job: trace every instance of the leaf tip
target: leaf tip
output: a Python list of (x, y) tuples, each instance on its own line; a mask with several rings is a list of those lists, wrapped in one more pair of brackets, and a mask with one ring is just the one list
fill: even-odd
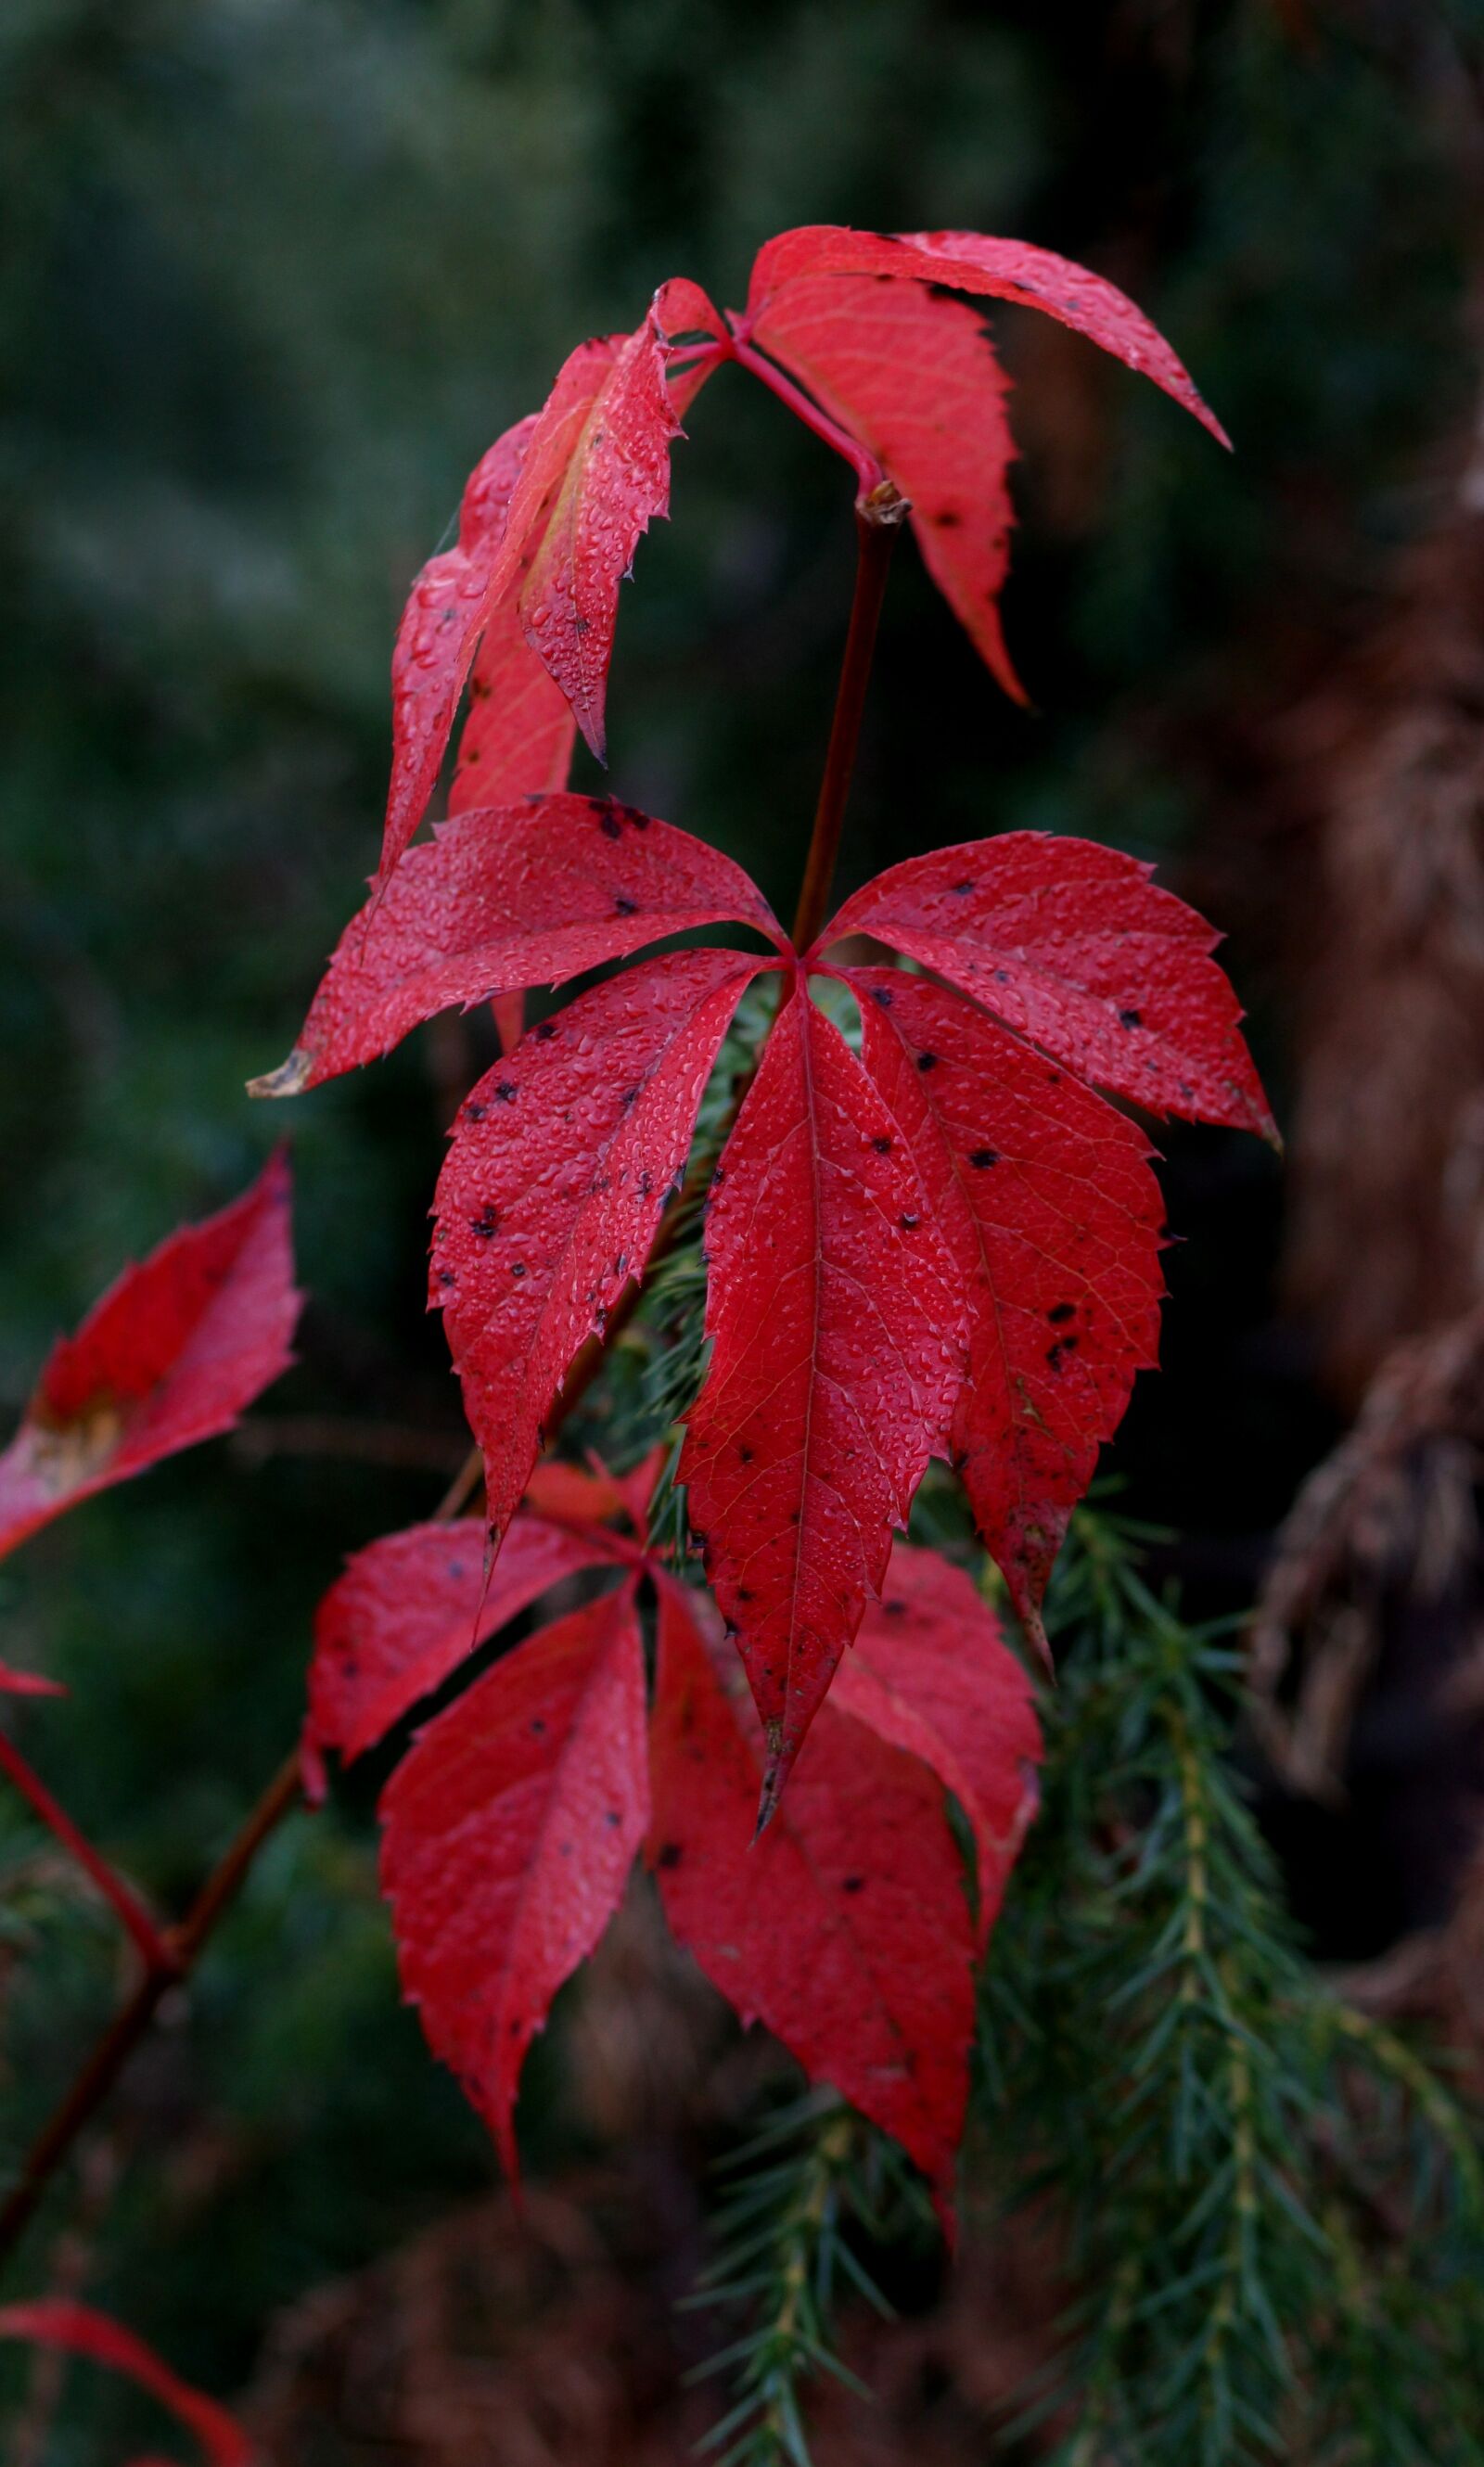
[(246, 1084), (247, 1095), (256, 1098), (289, 1098), (304, 1092), (309, 1083), (313, 1071), (314, 1057), (307, 1049), (296, 1047), (276, 1070), (249, 1080)]

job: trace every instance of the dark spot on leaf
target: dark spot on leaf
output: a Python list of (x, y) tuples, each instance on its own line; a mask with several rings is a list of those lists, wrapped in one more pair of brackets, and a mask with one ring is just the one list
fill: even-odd
[(859, 1875), (848, 1875), (841, 1880), (841, 1889), (844, 1892), (852, 1894), (858, 1892), (863, 1889), (865, 1879)]
[(606, 807), (600, 818), (600, 828), (605, 836), (612, 840), (618, 840), (622, 834), (622, 823), (611, 807)]
[(511, 1264), (511, 1274), (516, 1278), (523, 1278), (526, 1273), (526, 1265), (522, 1262), (517, 1261)]
[(456, 1280), (455, 1272), (448, 1269), (444, 1269), (439, 1272), (439, 1283), (446, 1288), (452, 1286)]
[(540, 1717), (535, 1717), (530, 1726), (533, 1735), (544, 1736), (546, 1731), (546, 1725), (544, 1719)]
[(611, 1828), (616, 1828), (622, 1823), (622, 1818), (619, 1811), (610, 1809), (605, 1812), (605, 1823)]
[(919, 1216), (914, 1213), (903, 1212), (900, 1217), (899, 1222), (901, 1230), (905, 1231), (915, 1230), (920, 1222)]
[(996, 968), (993, 972), (995, 982), (1002, 985), (1010, 983), (1009, 972), (1003, 968)]
[(620, 1098), (621, 1108), (626, 1111), (631, 1108), (637, 1100), (640, 1094), (640, 1088), (637, 1084), (622, 1092)]
[(872, 1000), (879, 1007), (885, 1008), (892, 1007), (894, 997), (891, 988), (878, 986), (872, 988)]
[(891, 1152), (893, 1143), (890, 1137), (882, 1135), (873, 1139), (872, 1143), (873, 1148), (878, 1154), (885, 1155)]
[(549, 1041), (557, 1032), (557, 1025), (554, 1021), (546, 1020), (537, 1024), (533, 1032), (536, 1039), (539, 1041)]
[(469, 1100), (465, 1109), (467, 1119), (473, 1121), (478, 1121), (484, 1119), (488, 1110), (486, 1105)]
[(961, 896), (966, 895), (973, 890), (974, 885), (971, 879), (965, 879), (954, 883), (951, 887), (952, 892), (957, 895)]
[(920, 1073), (925, 1073), (936, 1067), (937, 1057), (933, 1052), (924, 1052), (917, 1057), (917, 1067)]
[(893, 1617), (901, 1617), (905, 1615), (907, 1605), (902, 1597), (893, 1597), (883, 1602), (883, 1609), (886, 1615)]
[(998, 1163), (998, 1153), (990, 1147), (979, 1147), (970, 1152), (969, 1163), (973, 1168), (982, 1170), (992, 1167)]
[(672, 1842), (662, 1845), (657, 1854), (656, 1864), (659, 1868), (672, 1869), (680, 1865), (683, 1855), (681, 1845)]
[(638, 903), (623, 895), (615, 896), (614, 906), (615, 914), (621, 917), (630, 917), (638, 914)]
[(942, 509), (932, 518), (935, 527), (942, 529), (952, 529), (960, 526), (963, 517), (953, 509)]
[(1121, 1026), (1126, 1030), (1131, 1030), (1142, 1025), (1142, 1015), (1138, 1009), (1130, 1007), (1121, 1007), (1118, 1012), (1118, 1018)]
[(739, 1448), (740, 1460), (744, 1463), (749, 1463), (754, 1460), (754, 1450), (742, 1443)]
[(492, 1204), (487, 1203), (478, 1216), (470, 1219), (470, 1230), (480, 1239), (491, 1238), (498, 1231), (498, 1215)]
[(1048, 1320), (1054, 1324), (1062, 1324), (1075, 1317), (1075, 1305), (1067, 1301), (1049, 1307), (1047, 1314)]
[(494, 1099), (499, 1102), (506, 1103), (514, 1101), (518, 1092), (515, 1084), (507, 1080), (497, 1084), (493, 1092)]

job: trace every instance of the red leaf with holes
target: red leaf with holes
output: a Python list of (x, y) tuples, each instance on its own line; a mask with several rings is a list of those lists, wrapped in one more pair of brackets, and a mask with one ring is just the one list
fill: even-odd
[(942, 1786), (921, 1762), (832, 1706), (819, 1712), (774, 1822), (749, 1849), (764, 1755), (756, 1718), (739, 1683), (724, 1676), (677, 1587), (661, 1590), (659, 1666), (651, 1750), (654, 1809), (647, 1849), (672, 1930), (746, 2023), (764, 2021), (815, 2080), (827, 2081), (903, 2145), (947, 2205), (965, 2108), (973, 2014), (970, 1921), (960, 1859), (946, 1816)]
[(879, 1591), (892, 1543), (932, 1451), (944, 1448), (962, 1369), (966, 1316), (948, 1256), (896, 1123), (847, 1044), (799, 985), (780, 1015), (715, 1179), (707, 1227), (709, 1375), (690, 1417), (680, 1471), (717, 1599), (736, 1633), (767, 1740), (763, 1816), (773, 1803), (868, 1599)]
[(810, 276), (875, 275), (1003, 298), (1036, 308), (1069, 327), (1153, 381), (1196, 417), (1221, 443), (1230, 442), (1176, 354), (1142, 311), (1110, 283), (1068, 260), (1027, 243), (954, 230), (888, 236), (826, 225), (794, 229), (765, 243), (755, 261), (749, 289), (748, 317), (756, 325), (790, 282)]
[(780, 933), (766, 903), (739, 866), (694, 836), (613, 801), (562, 793), (494, 812), (469, 811), (442, 826), (429, 843), (408, 851), (386, 888), (346, 928), (291, 1055), (277, 1071), (250, 1084), (258, 1096), (293, 1096), (386, 1052), (414, 1027), (451, 1006), (468, 1007), (496, 994), (560, 982), (679, 931), (722, 921), (746, 922), (773, 939)]
[(753, 340), (804, 383), (820, 406), (876, 459), (912, 507), (911, 523), (929, 571), (1002, 687), (1018, 701), (1025, 698), (1004, 645), (998, 607), (1014, 517), (1006, 475), (1015, 453), (1006, 408), (1007, 385), (977, 314), (965, 304), (918, 285), (824, 275), (790, 280), (772, 295), (754, 325)]
[(1090, 1482), (1100, 1446), (1120, 1423), (1136, 1372), (1157, 1358), (1162, 1200), (1144, 1139), (1127, 1118), (1011, 1035), (953, 991), (898, 970), (849, 970), (862, 1010), (864, 1062), (908, 1143), (970, 1306), (969, 1371), (954, 1417), (953, 1447), (982, 1534), (1009, 1581), (1017, 1609), (1039, 1641), (1039, 1605), (1071, 1509)]
[(1220, 937), (1191, 908), (1152, 883), (1153, 867), (1096, 844), (1027, 831), (938, 850), (889, 869), (848, 900), (820, 937), (819, 950), (850, 934), (868, 933), (949, 980), (1080, 1075), (1160, 1114), (1183, 1116), (1276, 1136), (1266, 1098), (1240, 1032), (1241, 1008), (1224, 975), (1209, 956)]
[(471, 1651), (564, 1577), (613, 1561), (599, 1538), (578, 1537), (530, 1514), (516, 1514), (493, 1569), (486, 1569), (487, 1532), (482, 1519), (422, 1524), (380, 1538), (354, 1555), (322, 1600), (315, 1620), (306, 1739), (310, 1753), (334, 1748), (349, 1761), (375, 1744), (421, 1699), (439, 1686)]
[(127, 2376), (169, 2410), (194, 2437), (211, 2467), (251, 2467), (257, 2452), (245, 2433), (213, 2399), (181, 2380), (142, 2340), (115, 2320), (83, 2304), (61, 2298), (42, 2298), (0, 2308), (0, 2337), (34, 2343), (82, 2357)]
[(287, 1367), (300, 1299), (293, 1286), (287, 1160), (278, 1154), (247, 1193), (217, 1214), (171, 1234), (141, 1264), (127, 1268), (70, 1337), (57, 1340), (11, 1444), (0, 1458), (0, 1553), (80, 1500), (147, 1469), (163, 1458), (230, 1429), (247, 1404)]
[(666, 1198), (683, 1174), (700, 1098), (732, 1014), (760, 962), (736, 953), (697, 950), (645, 963), (585, 994), (536, 1029), (480, 1082), (461, 1111), (437, 1191), (430, 1299), (441, 1309), (472, 1429), (485, 1454), (488, 1517), (497, 1541), (526, 1485), (542, 1442), (542, 1427), (582, 1343), (599, 1331), (626, 1284), (643, 1272)]
[(431, 1724), (395, 1774), (382, 1796), (382, 1882), (392, 1905), (404, 1993), (419, 2007), (429, 2042), (489, 2123), (510, 2174), (517, 2172), (513, 2119), (520, 2070), (531, 2039), (543, 2027), (555, 1994), (597, 1942), (618, 1902), (649, 1817), (643, 1648), (631, 1582), (521, 1643)]
[(984, 1952), (1004, 1889), (1038, 1804), (1037, 1768), (1041, 1756), (1040, 1732), (1026, 1674), (1002, 1639), (997, 1620), (967, 1574), (935, 1552), (898, 1545), (893, 1552), (881, 1602), (868, 1607), (854, 1647), (836, 1674), (832, 1703), (927, 1765), (961, 1803), (974, 1839), (977, 1873), (977, 1951)]

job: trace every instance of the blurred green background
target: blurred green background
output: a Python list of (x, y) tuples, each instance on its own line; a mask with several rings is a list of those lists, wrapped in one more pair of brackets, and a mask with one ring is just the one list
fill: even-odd
[[(431, 1509), (461, 1426), (420, 1267), (452, 1055), (431, 1035), (284, 1114), (251, 1107), (241, 1083), (287, 1051), (321, 963), (377, 855), (388, 743), (387, 655), (409, 578), (449, 529), (466, 470), (585, 332), (632, 326), (659, 280), (685, 271), (735, 305), (759, 242), (800, 220), (1013, 232), (1087, 260), (1127, 286), (1169, 334), (1234, 435), (1230, 462), (1165, 399), (1067, 337), (1008, 311), (992, 320), (1017, 385), (1019, 532), (1005, 621), (1034, 712), (1001, 702), (907, 550), (894, 575), (845, 861), (852, 878), (922, 847), (1019, 825), (1114, 838), (1199, 890), (1214, 864), (1211, 770), (1190, 752), (1207, 713), (1240, 708), (1296, 603), (1337, 639), (1424, 510), (1418, 458), (1468, 410), (1474, 21), (1412, 0), (1122, 0), (1110, 7), (853, 0), (8, 0), (0, 15), (0, 1401), (18, 1412), (51, 1335), (164, 1231), (234, 1194), (285, 1126), (293, 1136), (300, 1274), (311, 1296), (298, 1368), (261, 1414), (408, 1433), (404, 1464), (225, 1443), (83, 1508), (0, 1573), (5, 1655), (66, 1679), (73, 1702), (24, 1715), (25, 1743), (74, 1807), (167, 1904), (178, 1903), (293, 1735), (313, 1603), (350, 1548)], [(182, 2019), (141, 2062), (123, 2111), (121, 2176), (89, 2286), (214, 2388), (243, 2378), (267, 2314), (491, 2180), (486, 2142), (399, 2008), (361, 1790), (275, 1841)], [(674, 456), (673, 520), (644, 543), (622, 607), (609, 713), (614, 789), (737, 852), (783, 905), (796, 885), (851, 584), (849, 476), (735, 371), (708, 388)], [(1237, 1590), (1334, 1422), (1272, 1301), (1279, 1171), (1244, 1143), (1204, 1132), (1172, 1142), (1173, 1287), (1163, 1380), (1144, 1383), (1122, 1457), (1138, 1505), (1206, 1543)], [(11, 2161), (104, 2011), (118, 1976), (108, 1935), (6, 1805), (0, 2158)], [(49, 2457), (115, 2457), (131, 2402), (78, 2374)], [(1283, 1111), (1287, 1015), (1261, 932), (1229, 953)], [(70, 2195), (37, 2228), (11, 2288), (35, 2286)], [(575, 2128), (537, 2090), (531, 2158)]]

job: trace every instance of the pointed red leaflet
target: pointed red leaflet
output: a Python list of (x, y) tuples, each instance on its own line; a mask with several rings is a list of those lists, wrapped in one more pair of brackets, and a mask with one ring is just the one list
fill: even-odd
[(249, 1190), (219, 1213), (170, 1235), (143, 1263), (127, 1268), (70, 1337), (57, 1340), (11, 1444), (0, 1458), (0, 1554), (77, 1502), (232, 1427), (245, 1406), (287, 1367), (300, 1299), (293, 1286), (287, 1162), (279, 1153)]
[(947, 978), (1079, 1075), (1149, 1109), (1276, 1136), (1270, 1113), (1239, 1029), (1242, 1012), (1227, 980), (1209, 956), (1219, 937), (1193, 910), (1151, 881), (1153, 867), (1099, 845), (1030, 831), (932, 851), (889, 869), (848, 900), (820, 937), (819, 950), (853, 933), (869, 933)]
[(316, 1614), (306, 1739), (311, 1752), (335, 1748), (348, 1762), (375, 1745), (418, 1701), (437, 1688), (469, 1653), (564, 1576), (614, 1563), (600, 1535), (588, 1540), (556, 1528), (533, 1515), (516, 1514), (487, 1581), (485, 1526), (482, 1519), (424, 1524), (381, 1537), (351, 1558), (342, 1575), (325, 1596)]
[(518, 2167), (513, 2119), (520, 2070), (531, 2039), (544, 2026), (554, 1995), (597, 1942), (618, 1902), (649, 1817), (643, 1649), (631, 1583), (523, 1642), (430, 1725), (382, 1793), (382, 1882), (393, 1911), (404, 1993), (420, 2009), (429, 2041), (491, 2127), (510, 2175)]
[(612, 800), (559, 793), (495, 812), (469, 811), (442, 826), (429, 843), (408, 851), (387, 887), (347, 927), (287, 1061), (250, 1087), (257, 1096), (291, 1097), (386, 1052), (415, 1026), (455, 1004), (467, 1007), (491, 995), (565, 980), (676, 932), (720, 921), (745, 922), (771, 939), (780, 939), (770, 909), (741, 868), (699, 839)]
[(533, 561), (520, 589), (519, 607), (529, 641), (570, 703), (582, 736), (600, 761), (605, 757), (605, 698), (620, 583), (630, 570), (637, 543), (651, 520), (669, 510), (669, 444), (682, 430), (666, 380), (666, 347), (651, 314), (617, 352), (575, 441)]
[(0, 2310), (0, 2338), (20, 2340), (80, 2356), (128, 2376), (171, 2412), (195, 2438), (211, 2467), (250, 2467), (257, 2455), (254, 2444), (221, 2407), (204, 2393), (185, 2383), (137, 2335), (92, 2308), (64, 2298), (51, 2297), (11, 2304)]
[(892, 277), (1005, 298), (1039, 309), (1074, 329), (1153, 381), (1196, 417), (1221, 444), (1229, 442), (1176, 354), (1142, 311), (1110, 283), (1068, 260), (1027, 243), (966, 232), (941, 231), (888, 236), (826, 225), (794, 229), (765, 243), (755, 261), (749, 289), (748, 319), (755, 324), (786, 284), (802, 276), (860, 274)]
[(807, 386), (818, 403), (878, 460), (912, 508), (911, 522), (928, 569), (1003, 689), (1016, 700), (1026, 699), (1004, 645), (998, 607), (1014, 517), (1006, 476), (1015, 452), (1005, 403), (1007, 385), (977, 314), (965, 304), (912, 284), (826, 275), (796, 278), (776, 290), (755, 322), (752, 339)]
[(400, 628), (393, 662), (394, 743), (392, 775), (377, 883), (384, 885), (419, 826), (437, 780), (453, 720), (482, 630), (526, 566), (551, 493), (559, 484), (590, 406), (624, 337), (587, 341), (567, 357), (544, 408), (506, 432), (481, 460), (466, 490), (457, 546), (428, 562), (415, 583)]
[(940, 1784), (919, 1761), (832, 1707), (821, 1709), (771, 1827), (749, 1848), (762, 1765), (757, 1721), (739, 1686), (723, 1678), (678, 1586), (661, 1586), (659, 1669), (651, 1731), (653, 1818), (647, 1849), (672, 1930), (746, 2023), (762, 2019), (815, 2080), (826, 2080), (903, 2145), (947, 2204), (964, 2113), (973, 2016), (970, 1916)]
[(666, 1197), (683, 1172), (701, 1096), (732, 1013), (761, 962), (736, 953), (701, 950), (652, 961), (595, 988), (537, 1028), (480, 1082), (461, 1112), (437, 1190), (430, 1301), (441, 1308), (471, 1426), (485, 1455), (488, 1516), (497, 1542), (528, 1481), (547, 1416), (582, 1344), (601, 1327), (627, 1282), (643, 1273)]
[(971, 1309), (969, 1369), (954, 1416), (953, 1448), (982, 1535), (1009, 1581), (1017, 1610), (1039, 1641), (1039, 1605), (1071, 1509), (1090, 1482), (1100, 1446), (1121, 1421), (1135, 1373), (1157, 1358), (1162, 1199), (1137, 1126), (949, 990), (899, 970), (849, 970), (863, 1014), (863, 1060), (908, 1143)]
[(529, 645), (514, 599), (507, 599), (490, 616), (469, 675), (469, 708), (460, 738), (456, 768), (447, 800), (450, 816), (469, 809), (504, 806), (529, 794), (558, 791), (566, 788), (577, 733), (575, 719), (562, 692)]
[(902, 1526), (930, 1453), (944, 1446), (961, 1369), (967, 1318), (947, 1253), (894, 1120), (837, 1030), (812, 1004), (801, 981), (782, 1010), (715, 1178), (705, 1238), (710, 1270), (705, 1327), (714, 1348), (710, 1371), (690, 1418), (679, 1473), (718, 1601), (736, 1633), (767, 1739), (765, 1816), (784, 1780), (868, 1598), (879, 1590), (895, 1528)]
[(832, 1704), (926, 1763), (958, 1799), (975, 1843), (978, 1889), (976, 1952), (984, 1952), (1007, 1881), (1038, 1805), (1037, 1769), (1041, 1757), (1040, 1733), (1025, 1671), (1005, 1644), (993, 1613), (967, 1574), (936, 1552), (896, 1545), (880, 1604), (868, 1606), (854, 1648), (836, 1672)]

